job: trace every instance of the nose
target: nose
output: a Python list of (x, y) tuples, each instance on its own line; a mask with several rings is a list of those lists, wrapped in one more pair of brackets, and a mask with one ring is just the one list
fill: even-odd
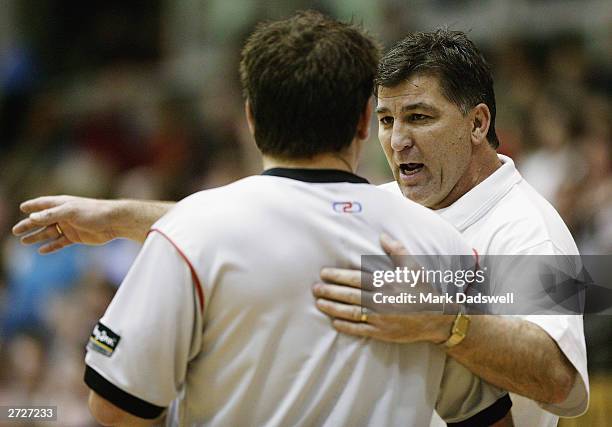
[(394, 125), (392, 130), (391, 141), (391, 148), (395, 151), (401, 151), (406, 148), (412, 147), (414, 145), (414, 141), (409, 131), (400, 125)]

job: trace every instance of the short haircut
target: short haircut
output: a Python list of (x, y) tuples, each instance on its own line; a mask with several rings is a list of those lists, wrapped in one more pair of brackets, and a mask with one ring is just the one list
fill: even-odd
[(383, 56), (379, 65), (376, 80), (376, 87), (394, 87), (416, 74), (431, 74), (438, 77), (443, 95), (460, 109), (464, 115), (479, 103), (487, 104), (491, 114), (491, 122), (487, 135), (488, 142), (494, 149), (500, 145), (495, 129), (496, 108), (492, 74), (489, 65), (476, 47), (463, 32), (440, 29), (432, 32), (418, 32), (412, 33), (391, 47)]
[(358, 121), (373, 93), (374, 79), (380, 54), (378, 44), (361, 28), (351, 23), (342, 23), (313, 11), (302, 11), (285, 20), (261, 23), (248, 38), (241, 53), (240, 75), (245, 97), (249, 100), (255, 123), (255, 138), (257, 145), (263, 154), (289, 159), (306, 159), (322, 153), (339, 152), (349, 146), (356, 133)]

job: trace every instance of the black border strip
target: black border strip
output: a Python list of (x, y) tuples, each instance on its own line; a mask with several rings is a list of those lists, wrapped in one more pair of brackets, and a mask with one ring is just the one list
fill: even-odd
[(316, 183), (323, 183), (344, 182), (360, 184), (370, 184), (366, 179), (347, 171), (332, 169), (315, 169), (293, 168), (272, 168), (264, 171), (261, 175), (268, 176), (274, 176), (288, 178), (305, 182)]
[(160, 407), (152, 404), (130, 394), (122, 390), (107, 380), (87, 364), (84, 375), (84, 382), (94, 391), (102, 397), (123, 410), (135, 416), (146, 419), (154, 419), (160, 416), (165, 409), (164, 407)]
[(512, 402), (508, 394), (506, 394), (490, 406), (467, 419), (459, 422), (451, 423), (447, 423), (447, 426), (452, 427), (487, 427), (504, 418), (512, 406)]

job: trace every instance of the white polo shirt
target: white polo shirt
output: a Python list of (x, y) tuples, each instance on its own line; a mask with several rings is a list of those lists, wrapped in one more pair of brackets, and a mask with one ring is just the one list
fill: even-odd
[[(490, 176), (450, 206), (436, 211), (444, 219), (456, 227), (470, 245), (483, 255), (560, 255), (573, 256), (578, 254), (578, 250), (569, 231), (556, 210), (523, 179), (508, 156), (498, 155), (503, 165)], [(577, 416), (585, 412), (588, 406), (589, 391), (585, 340), (581, 315), (555, 316), (520, 316), (542, 327), (555, 340), (559, 347), (578, 372), (574, 386), (565, 402), (560, 404), (539, 406), (534, 401), (512, 394), (513, 405), (512, 413), (516, 426), (534, 426), (551, 427), (557, 425), (558, 416)], [(380, 187), (401, 194), (400, 188), (393, 182)], [(457, 369), (468, 370), (450, 358), (449, 363)]]
[[(382, 231), (398, 237), (414, 254), (471, 254), (471, 250), (454, 228), (422, 206), (368, 184), (365, 180), (346, 172), (323, 170), (273, 169), (264, 175), (246, 178), (224, 187), (198, 193), (180, 201), (172, 211), (155, 224), (138, 257), (89, 341), (85, 382), (100, 395), (129, 412), (142, 417), (154, 417), (170, 405), (166, 424), (185, 426), (420, 426), (429, 424), (439, 393), (446, 356), (438, 347), (424, 343), (398, 345), (340, 334), (331, 327), (329, 319), (316, 309), (311, 289), (324, 265), (359, 269), (362, 254), (384, 254), (378, 240)], [(458, 422), (481, 414), (499, 402), (500, 393), (478, 392), (471, 401), (449, 417)]]

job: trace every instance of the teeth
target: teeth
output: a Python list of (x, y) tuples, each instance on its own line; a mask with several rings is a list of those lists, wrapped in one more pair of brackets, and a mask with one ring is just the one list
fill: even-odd
[(421, 163), (405, 163), (407, 164), (402, 164), (399, 166), (403, 173), (412, 172), (419, 169), (423, 167), (423, 164)]

